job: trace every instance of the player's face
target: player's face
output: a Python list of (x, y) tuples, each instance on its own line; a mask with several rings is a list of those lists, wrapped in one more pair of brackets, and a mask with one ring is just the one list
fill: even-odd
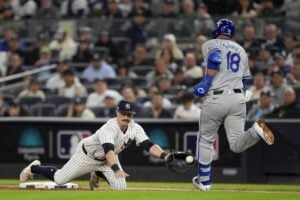
[(118, 112), (117, 110), (117, 121), (120, 126), (127, 126), (130, 122), (133, 117), (133, 113), (123, 112)]

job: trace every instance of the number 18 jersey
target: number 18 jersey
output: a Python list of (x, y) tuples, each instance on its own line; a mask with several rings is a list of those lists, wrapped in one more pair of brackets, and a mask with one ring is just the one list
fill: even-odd
[(251, 78), (250, 70), (248, 64), (248, 57), (243, 47), (242, 47), (237, 43), (233, 41), (224, 39), (213, 39), (204, 43), (202, 47), (202, 51), (204, 56), (204, 65), (207, 69), (207, 61), (209, 53), (216, 50), (220, 50), (221, 54), (221, 63), (219, 67), (219, 71), (213, 79), (212, 84), (209, 90), (215, 90), (230, 89), (243, 88), (242, 79), (247, 79)]

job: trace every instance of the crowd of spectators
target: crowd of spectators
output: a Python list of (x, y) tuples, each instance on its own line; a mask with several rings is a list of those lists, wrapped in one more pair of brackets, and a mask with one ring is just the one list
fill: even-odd
[[(300, 118), (299, 98), (300, 78), (300, 47), (299, 36), (292, 31), (284, 30), (273, 20), (266, 20), (262, 32), (262, 36), (258, 36), (258, 30), (255, 18), (260, 17), (269, 19), (273, 17), (284, 19), (285, 26), (293, 28), (299, 16), (300, 1), (286, 0), (279, 1), (265, 0), (195, 0), (90, 0), (44, 0), (40, 1), (30, 0), (0, 0), (0, 20), (55, 19), (59, 20), (68, 19), (97, 18), (103, 20), (127, 19), (131, 21), (124, 31), (126, 46), (116, 41), (115, 33), (107, 29), (98, 29), (88, 25), (80, 26), (72, 34), (63, 26), (58, 26), (55, 31), (44, 30), (36, 32), (36, 36), (31, 43), (21, 37), (17, 28), (11, 26), (3, 27), (2, 39), (0, 41), (0, 79), (34, 69), (39, 69), (49, 65), (55, 65), (55, 70), (44, 71), (36, 75), (20, 77), (3, 82), (0, 86), (6, 86), (23, 82), (27, 83), (17, 94), (8, 92), (0, 94), (0, 116), (48, 116), (93, 118), (114, 116), (117, 103), (123, 98), (137, 103), (137, 118), (169, 118), (195, 120), (199, 118), (201, 101), (193, 96), (191, 89), (205, 75), (205, 70), (202, 66), (203, 57), (201, 49), (203, 43), (212, 37), (209, 33), (216, 21), (216, 16), (224, 15), (237, 19), (245, 19), (245, 23), (236, 26), (240, 34), (234, 39), (247, 50), (253, 80), (247, 83), (247, 88), (254, 93), (249, 104), (247, 119), (252, 120), (260, 118)], [(154, 37), (146, 24), (157, 18), (174, 19), (183, 19), (186, 30), (194, 30), (189, 40), (182, 42), (179, 33), (165, 32), (162, 37)]]
[(200, 16), (204, 18), (210, 17), (210, 15), (228, 15), (246, 17), (274, 17), (278, 16), (299, 17), (299, 12), (298, 12), (300, 4), (298, 1), (290, 0), (162, 0), (164, 1), (156, 0), (0, 0), (0, 20), (22, 19), (35, 18), (42, 19), (84, 17), (95, 18), (95, 17), (107, 19), (116, 19), (132, 17), (136, 11), (143, 10), (147, 18), (155, 17), (172, 18), (182, 17), (192, 20)]

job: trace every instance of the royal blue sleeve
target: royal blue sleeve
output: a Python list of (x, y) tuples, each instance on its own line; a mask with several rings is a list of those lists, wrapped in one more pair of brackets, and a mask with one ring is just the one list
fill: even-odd
[(210, 69), (215, 70), (219, 70), (219, 65), (220, 65), (222, 61), (221, 56), (221, 51), (218, 49), (214, 49), (210, 51), (208, 55), (208, 59), (207, 68)]

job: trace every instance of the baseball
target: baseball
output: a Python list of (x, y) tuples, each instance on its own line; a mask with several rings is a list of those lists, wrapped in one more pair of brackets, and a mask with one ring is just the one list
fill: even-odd
[(187, 156), (185, 160), (186, 160), (186, 162), (190, 164), (191, 162), (192, 164), (194, 160), (193, 156)]

